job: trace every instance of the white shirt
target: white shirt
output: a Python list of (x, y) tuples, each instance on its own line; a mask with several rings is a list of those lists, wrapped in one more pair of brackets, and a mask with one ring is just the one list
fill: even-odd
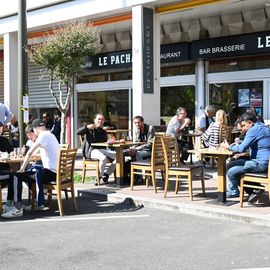
[(36, 140), (36, 143), (40, 144), (40, 151), (41, 159), (43, 164), (43, 168), (45, 168), (51, 170), (51, 171), (56, 173), (57, 171), (57, 165), (60, 146), (55, 136), (49, 131), (45, 131), (41, 132)]

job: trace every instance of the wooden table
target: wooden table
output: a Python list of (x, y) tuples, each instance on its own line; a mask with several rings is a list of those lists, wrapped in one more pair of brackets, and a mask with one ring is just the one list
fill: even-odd
[[(0, 163), (6, 163), (10, 164), (10, 167), (11, 171), (15, 172), (19, 170), (20, 168), (21, 163), (23, 163), (25, 157), (23, 156), (21, 157), (13, 157), (6, 159), (4, 159), (0, 158)], [(37, 157), (34, 156), (30, 158), (30, 161), (34, 161), (41, 160), (39, 159), (41, 158)]]
[(211, 155), (212, 155), (218, 158), (218, 194), (217, 199), (218, 203), (220, 203), (226, 205), (230, 205), (236, 203), (234, 202), (230, 202), (226, 200), (226, 158), (231, 155), (233, 154), (233, 152), (222, 148), (204, 148), (200, 149), (197, 149), (194, 151), (200, 155), (206, 155), (204, 154)]
[(142, 142), (137, 142), (127, 141), (124, 143), (118, 143), (110, 144), (106, 142), (100, 143), (93, 143), (90, 145), (95, 146), (101, 146), (114, 149), (116, 153), (116, 184), (120, 186), (123, 185), (124, 181), (124, 159), (123, 150), (132, 146), (145, 144), (145, 142), (141, 143)]
[(123, 133), (127, 134), (126, 135), (125, 137), (128, 137), (128, 133), (132, 131), (133, 130), (127, 129), (121, 129), (111, 130), (109, 129), (105, 131), (109, 134), (113, 134), (117, 140), (123, 139), (122, 138)]

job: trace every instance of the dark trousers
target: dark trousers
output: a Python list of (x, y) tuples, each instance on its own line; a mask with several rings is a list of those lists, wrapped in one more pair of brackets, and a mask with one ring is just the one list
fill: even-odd
[(180, 160), (182, 161), (186, 161), (188, 159), (189, 155), (188, 150), (194, 149), (193, 148), (193, 144), (189, 142), (182, 140), (178, 140), (177, 143), (178, 141), (178, 145), (180, 156)]
[(8, 193), (7, 198), (8, 200), (12, 200), (15, 202), (13, 203), (21, 202), (22, 200), (22, 182), (25, 182), (30, 189), (31, 187), (31, 186), (35, 181), (33, 172), (14, 173), (10, 172), (9, 175), (10, 175), (10, 179), (8, 185)]

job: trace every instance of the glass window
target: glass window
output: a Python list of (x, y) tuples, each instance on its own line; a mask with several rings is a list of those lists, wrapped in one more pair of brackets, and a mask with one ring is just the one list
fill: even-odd
[(183, 107), (187, 108), (188, 116), (189, 117), (193, 120), (194, 120), (195, 108), (195, 88), (192, 84), (188, 86), (183, 86), (165, 87), (161, 88), (161, 124), (168, 124), (168, 123), (172, 116), (174, 116), (178, 107)]
[(236, 58), (230, 58), (215, 60), (210, 60), (209, 63), (209, 71), (210, 73), (219, 72), (240, 71), (239, 70), (262, 69), (270, 68), (270, 56), (268, 55), (263, 55), (259, 56), (257, 55), (255, 56), (244, 57)]
[(110, 76), (110, 80), (113, 81), (128, 80), (132, 80), (132, 72), (130, 71), (126, 72), (116, 73), (112, 73)]
[(226, 111), (228, 115), (230, 125), (234, 125), (236, 119), (250, 108), (254, 108), (257, 113), (262, 116), (263, 114), (263, 81), (256, 81), (254, 82), (250, 82), (228, 83), (215, 83), (209, 85), (209, 100), (210, 104), (216, 105), (218, 109), (222, 109)]
[(194, 74), (195, 72), (195, 65), (193, 62), (193, 64), (173, 66), (174, 67), (162, 66), (161, 69), (161, 77), (175, 76), (178, 75), (187, 75)]
[(95, 75), (86, 75), (79, 78), (78, 79), (78, 83), (86, 83), (103, 82), (108, 81), (108, 74), (97, 74)]
[(112, 91), (103, 91), (82, 93), (78, 93), (78, 127), (79, 127), (85, 124), (92, 123), (97, 112), (103, 112), (107, 119), (119, 128), (128, 128), (129, 104), (128, 101), (128, 90), (116, 90)]

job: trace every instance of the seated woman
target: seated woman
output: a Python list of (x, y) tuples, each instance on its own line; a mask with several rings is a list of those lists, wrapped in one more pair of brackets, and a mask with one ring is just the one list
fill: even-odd
[(226, 131), (227, 123), (227, 119), (225, 111), (219, 109), (216, 113), (215, 120), (208, 128), (203, 134), (201, 138), (203, 143), (205, 147), (219, 147), (221, 142), (223, 142), (227, 137), (227, 129)]

